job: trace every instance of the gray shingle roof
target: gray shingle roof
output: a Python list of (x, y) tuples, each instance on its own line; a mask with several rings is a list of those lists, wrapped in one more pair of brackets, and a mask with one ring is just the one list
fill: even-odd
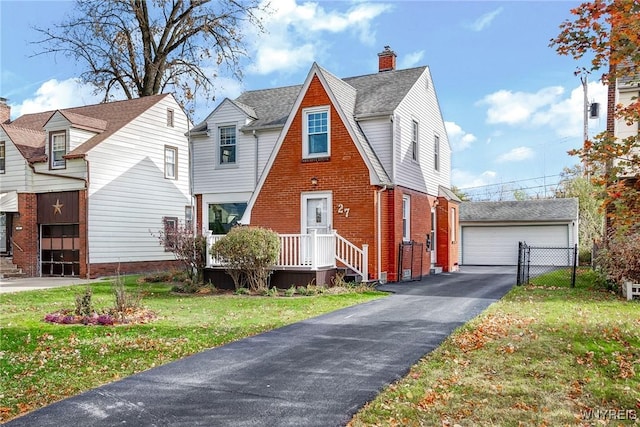
[[(423, 66), (409, 69), (388, 71), (339, 79), (355, 89), (356, 93), (355, 104), (352, 113), (357, 118), (370, 116), (391, 114), (396, 108), (427, 67)], [(283, 127), (303, 85), (294, 85), (269, 89), (246, 91), (233, 101), (247, 107), (255, 114), (256, 120), (242, 129), (248, 130)], [(192, 130), (197, 131), (206, 131), (206, 123), (200, 123)]]
[(534, 222), (555, 221), (566, 221), (577, 220), (578, 214), (578, 199), (571, 198), (565, 199), (553, 199), (518, 201), (482, 202), (463, 202), (460, 206), (460, 221), (469, 222), (509, 222), (530, 221)]

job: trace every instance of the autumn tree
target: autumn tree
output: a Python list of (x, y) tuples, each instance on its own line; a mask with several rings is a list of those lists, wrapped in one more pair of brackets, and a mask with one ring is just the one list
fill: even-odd
[(594, 242), (599, 242), (601, 239), (604, 221), (604, 215), (601, 207), (604, 194), (603, 187), (595, 185), (590, 179), (586, 177), (582, 168), (578, 165), (571, 168), (565, 168), (561, 174), (561, 179), (555, 192), (555, 198), (578, 198), (578, 232), (581, 254), (590, 254)]
[[(586, 2), (571, 10), (572, 18), (562, 23), (560, 27), (561, 33), (549, 43), (559, 54), (571, 56), (585, 65), (578, 67), (576, 74), (600, 72), (603, 80), (615, 94), (616, 85), (635, 86), (640, 85), (640, 0), (596, 0)], [(597, 185), (605, 185), (604, 207), (614, 228), (620, 233), (628, 232), (640, 222), (640, 137), (638, 132), (621, 138), (615, 137), (615, 121), (629, 125), (640, 123), (640, 101), (636, 95), (628, 104), (610, 106), (606, 131), (584, 142), (582, 147), (570, 152), (582, 159)]]
[(62, 22), (51, 28), (34, 28), (44, 37), (36, 42), (43, 49), (36, 54), (62, 54), (87, 67), (80, 76), (81, 80), (95, 86), (97, 93), (103, 93), (105, 102), (120, 91), (129, 99), (172, 91), (184, 106), (191, 102), (196, 91), (204, 93), (208, 99), (213, 99), (215, 77), (223, 70), (238, 79), (242, 77), (240, 59), (246, 55), (243, 30), (251, 26), (263, 31), (260, 15), (268, 6), (261, 5), (258, 0), (111, 0), (107, 1), (77, 0), (73, 13)]

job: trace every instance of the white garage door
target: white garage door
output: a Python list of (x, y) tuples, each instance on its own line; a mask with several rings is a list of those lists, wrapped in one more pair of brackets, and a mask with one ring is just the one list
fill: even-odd
[(529, 225), (527, 226), (462, 226), (462, 257), (461, 264), (466, 265), (517, 265), (517, 259), (518, 241), (523, 241), (532, 246), (559, 247), (569, 247), (569, 231), (567, 225), (547, 225), (535, 226)]

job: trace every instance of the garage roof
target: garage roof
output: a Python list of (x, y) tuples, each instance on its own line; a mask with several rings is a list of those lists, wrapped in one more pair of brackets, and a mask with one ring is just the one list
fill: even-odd
[(558, 221), (570, 221), (577, 220), (578, 216), (578, 199), (574, 198), (567, 198), (563, 199), (553, 199), (518, 201), (482, 202), (463, 202), (460, 206), (460, 222), (513, 222), (530, 221), (535, 222)]

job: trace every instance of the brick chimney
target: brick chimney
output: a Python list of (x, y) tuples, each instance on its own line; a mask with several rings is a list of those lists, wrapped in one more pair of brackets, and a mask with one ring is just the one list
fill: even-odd
[(7, 99), (5, 98), (0, 97), (0, 124), (8, 123), (10, 120), (11, 107), (7, 104)]
[(396, 69), (396, 56), (395, 52), (391, 50), (389, 46), (385, 46), (383, 52), (378, 53), (379, 59), (379, 72), (388, 71), (392, 71)]

